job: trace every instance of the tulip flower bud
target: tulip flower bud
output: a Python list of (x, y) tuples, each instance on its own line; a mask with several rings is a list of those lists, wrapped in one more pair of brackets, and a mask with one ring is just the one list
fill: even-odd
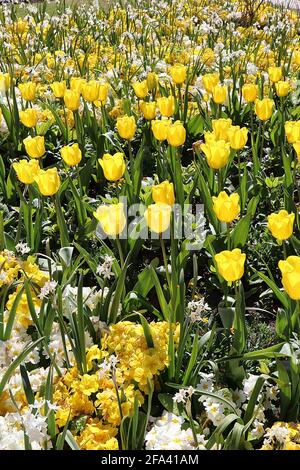
[(47, 170), (40, 170), (38, 174), (36, 175), (34, 179), (38, 186), (40, 193), (45, 196), (52, 196), (57, 193), (60, 187), (60, 178), (58, 174), (57, 168), (51, 168)]
[(235, 249), (231, 251), (226, 250), (219, 253), (215, 255), (215, 259), (217, 266), (218, 271), (221, 276), (228, 282), (235, 282), (242, 278), (244, 271), (244, 266), (246, 258), (246, 254), (242, 253), (240, 249)]
[(155, 139), (159, 141), (163, 141), (167, 139), (167, 132), (169, 127), (171, 123), (171, 121), (167, 120), (152, 120), (151, 123), (151, 128), (154, 135)]
[(224, 104), (226, 100), (227, 92), (226, 86), (218, 85), (217, 85), (213, 88), (212, 92), (213, 96), (213, 101), (217, 104)]
[(148, 88), (147, 81), (145, 80), (141, 82), (135, 82), (132, 86), (137, 97), (141, 99), (143, 99), (147, 96), (148, 92)]
[(286, 81), (278, 81), (275, 85), (276, 93), (278, 97), (284, 97), (288, 95), (290, 91), (290, 83)]
[(13, 167), (16, 173), (18, 179), (23, 183), (28, 185), (33, 183), (35, 177), (38, 173), (40, 169), (39, 165), (38, 160), (34, 159), (28, 161), (24, 159), (17, 162), (13, 163)]
[(173, 183), (169, 183), (167, 180), (157, 185), (153, 186), (152, 187), (152, 197), (155, 203), (159, 203), (166, 204), (173, 206), (175, 202), (175, 199)]
[(173, 66), (172, 66), (170, 70), (170, 74), (174, 83), (177, 84), (181, 84), (185, 82), (187, 74), (187, 71), (186, 66), (185, 66), (181, 64), (177, 64)]
[(27, 109), (19, 112), (19, 115), (21, 123), (25, 126), (29, 128), (35, 127), (37, 125), (38, 119), (38, 115), (36, 109), (30, 108)]
[(156, 102), (149, 102), (141, 101), (139, 105), (145, 119), (147, 120), (151, 120), (155, 119), (156, 113)]
[(218, 197), (212, 196), (213, 204), (213, 209), (217, 217), (221, 222), (230, 223), (237, 218), (240, 212), (239, 197), (239, 193), (233, 193), (229, 196), (225, 191), (221, 191)]
[(44, 136), (40, 136), (32, 137), (29, 136), (23, 140), (26, 152), (30, 158), (40, 158), (44, 155), (46, 150), (45, 149)]
[(97, 159), (102, 168), (105, 178), (110, 181), (117, 181), (122, 178), (124, 174), (126, 169), (126, 165), (124, 159), (124, 154), (119, 152), (113, 155), (107, 154), (109, 153), (104, 154), (102, 159)]
[(124, 206), (122, 203), (118, 203), (119, 204), (102, 205), (98, 207), (96, 212), (93, 213), (95, 218), (98, 220), (103, 231), (109, 236), (116, 236), (120, 234), (124, 229), (126, 225), (126, 218), (124, 212)]
[(150, 230), (154, 232), (159, 234), (165, 231), (169, 228), (171, 215), (171, 207), (169, 204), (159, 203), (149, 205), (144, 214), (145, 219)]
[(228, 143), (229, 139), (228, 132), (229, 128), (231, 128), (232, 124), (232, 119), (227, 119), (221, 118), (216, 120), (212, 120), (212, 125), (216, 140), (223, 140)]
[(202, 80), (203, 85), (207, 93), (212, 93), (213, 89), (219, 82), (219, 74), (217, 73), (209, 73), (211, 74), (207, 74), (203, 75)]
[(173, 96), (171, 95), (168, 97), (164, 97), (158, 98), (157, 103), (159, 110), (162, 116), (167, 117), (169, 117), (173, 115), (175, 110), (175, 100)]
[(261, 100), (256, 100), (255, 107), (255, 112), (259, 119), (263, 121), (269, 120), (273, 113), (274, 102), (273, 100), (268, 98), (265, 98)]
[(117, 119), (117, 130), (121, 138), (128, 140), (130, 140), (134, 137), (136, 130), (136, 123), (134, 117), (125, 115), (125, 116), (121, 117)]
[(32, 82), (26, 82), (28, 83), (23, 83), (19, 84), (19, 88), (22, 98), (27, 101), (32, 101), (35, 99), (36, 93), (36, 83)]
[(79, 147), (78, 143), (76, 143), (70, 146), (65, 146), (61, 148), (60, 152), (63, 159), (67, 165), (71, 166), (75, 166), (80, 163), (80, 162), (82, 158), (82, 153)]
[(277, 81), (281, 80), (282, 75), (282, 71), (281, 67), (269, 67), (268, 69), (268, 73), (270, 81), (274, 83), (279, 82)]
[(300, 300), (300, 256), (290, 256), (285, 260), (281, 260), (278, 265), (280, 270), (282, 274), (282, 283), (284, 288), (288, 294), (291, 299), (296, 300)]
[(210, 142), (209, 144), (202, 144), (200, 147), (203, 153), (205, 154), (209, 167), (215, 170), (218, 170), (226, 165), (228, 161), (230, 153), (230, 144), (222, 140), (214, 142)]
[(277, 213), (274, 213), (268, 216), (268, 228), (272, 234), (275, 239), (280, 240), (286, 240), (292, 236), (293, 232), (293, 226), (295, 218), (295, 214), (293, 213), (289, 214), (286, 210), (281, 210)]
[(66, 91), (66, 83), (65, 81), (59, 82), (57, 81), (53, 83), (50, 86), (55, 97), (58, 98), (63, 98)]
[(77, 91), (70, 90), (66, 90), (65, 94), (64, 95), (64, 101), (65, 105), (69, 110), (74, 111), (78, 110), (80, 105), (80, 93)]
[(253, 84), (244, 84), (242, 88), (242, 95), (245, 100), (249, 103), (250, 103), (254, 102), (257, 98), (258, 94), (258, 89), (257, 85)]
[(244, 127), (240, 129), (240, 126), (233, 126), (228, 129), (228, 134), (230, 145), (231, 148), (235, 150), (240, 150), (244, 148), (247, 142), (248, 138), (248, 129)]
[(167, 138), (168, 144), (174, 147), (178, 147), (184, 144), (186, 139), (186, 131), (183, 125), (180, 121), (176, 121), (168, 127), (167, 132)]

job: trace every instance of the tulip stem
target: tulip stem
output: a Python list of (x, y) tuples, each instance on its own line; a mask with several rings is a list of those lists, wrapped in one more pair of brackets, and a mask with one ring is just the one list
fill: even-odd
[(165, 245), (164, 241), (162, 237), (162, 234), (159, 234), (160, 241), (163, 257), (164, 264), (166, 273), (167, 282), (170, 290), (171, 290), (171, 282), (169, 273), (167, 257), (166, 252)]
[(131, 142), (132, 141), (128, 140), (128, 149), (130, 164), (130, 172), (132, 176), (133, 174), (133, 158)]
[(283, 248), (283, 251), (284, 259), (287, 259), (287, 251), (286, 242), (284, 239), (282, 244)]
[(117, 234), (116, 239), (116, 243), (118, 250), (120, 259), (121, 269), (123, 269), (124, 265), (124, 258), (122, 249), (119, 237)]
[(229, 223), (225, 224), (227, 225), (227, 249), (230, 250), (231, 248), (230, 230), (230, 225)]

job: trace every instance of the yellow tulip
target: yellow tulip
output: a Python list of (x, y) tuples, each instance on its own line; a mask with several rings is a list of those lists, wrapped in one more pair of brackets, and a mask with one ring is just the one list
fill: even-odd
[(164, 232), (169, 228), (171, 215), (171, 206), (168, 204), (160, 203), (156, 203), (148, 206), (144, 214), (145, 219), (150, 230), (156, 233), (160, 233)]
[(171, 95), (168, 97), (164, 97), (158, 98), (157, 103), (159, 110), (162, 116), (167, 117), (169, 117), (173, 115), (175, 110), (175, 100), (173, 96)]
[(117, 125), (116, 125), (118, 133), (119, 133), (120, 137), (127, 140), (131, 140), (134, 136), (136, 131), (136, 123), (134, 117), (125, 115), (126, 116), (121, 117), (117, 119)]
[(7, 73), (0, 73), (0, 92), (5, 92), (10, 88), (11, 78), (10, 80), (10, 75)]
[(40, 193), (45, 196), (52, 196), (57, 193), (60, 187), (60, 178), (58, 174), (57, 168), (51, 168), (47, 170), (40, 170), (38, 174), (36, 175), (34, 179), (38, 186)]
[(208, 163), (209, 167), (213, 169), (218, 170), (226, 165), (228, 161), (230, 153), (230, 144), (222, 140), (214, 142), (210, 142), (209, 144), (201, 144), (200, 148), (205, 155)]
[(230, 223), (237, 218), (240, 212), (239, 197), (239, 193), (233, 193), (229, 195), (223, 190), (217, 197), (213, 196), (212, 198), (213, 202), (213, 209), (217, 217), (221, 222)]
[(213, 132), (206, 131), (208, 132), (204, 132), (204, 137), (205, 143), (208, 143), (215, 142), (219, 139), (216, 138), (216, 134)]
[(167, 204), (171, 206), (175, 204), (175, 199), (173, 183), (169, 183), (167, 180), (157, 185), (153, 186), (152, 187), (152, 197), (155, 203), (158, 203)]
[(299, 164), (300, 162), (300, 141), (295, 142), (293, 143), (293, 147), (296, 153), (298, 161)]
[(244, 84), (242, 88), (242, 95), (245, 100), (249, 103), (250, 103), (254, 102), (257, 98), (258, 94), (258, 89), (257, 85), (253, 84)]
[(279, 261), (279, 268), (282, 274), (282, 283), (284, 288), (288, 294), (291, 299), (296, 300), (300, 300), (300, 256), (290, 256), (285, 260)]
[(274, 83), (275, 83), (281, 80), (282, 75), (282, 71), (281, 67), (269, 67), (268, 69), (268, 73), (270, 81)]
[(281, 210), (277, 213), (273, 213), (268, 216), (268, 228), (272, 234), (272, 236), (278, 240), (286, 240), (292, 236), (293, 232), (293, 226), (295, 217), (295, 213), (289, 213), (285, 210)]
[(290, 83), (286, 81), (278, 81), (275, 85), (276, 93), (278, 97), (283, 97), (287, 96), (290, 91)]
[(29, 82), (25, 83), (19, 84), (19, 88), (22, 98), (27, 101), (32, 101), (35, 99), (36, 93), (36, 83), (32, 82)]
[(37, 125), (38, 119), (38, 115), (36, 109), (30, 108), (27, 109), (19, 112), (19, 115), (21, 123), (25, 126), (29, 128), (35, 127)]
[(187, 74), (187, 71), (186, 66), (185, 66), (181, 64), (176, 64), (170, 68), (170, 74), (174, 83), (177, 84), (181, 84), (185, 82)]
[(17, 162), (13, 163), (13, 167), (19, 180), (20, 181), (25, 184), (32, 184), (34, 181), (35, 176), (37, 175), (40, 169), (38, 161), (35, 159), (28, 161), (24, 159)]
[(285, 131), (288, 142), (292, 144), (298, 141), (300, 141), (300, 121), (286, 121), (285, 124)]
[(99, 85), (99, 93), (97, 101), (95, 103), (98, 107), (98, 104), (99, 102), (101, 106), (104, 106), (107, 100), (108, 95), (109, 87), (107, 83), (103, 83)]
[(213, 101), (217, 104), (221, 104), (225, 103), (227, 94), (227, 91), (226, 86), (218, 85), (214, 86), (212, 92), (213, 97)]
[(30, 158), (40, 158), (44, 155), (46, 150), (45, 149), (44, 136), (39, 136), (33, 137), (29, 136), (23, 140), (26, 152)]
[(70, 90), (66, 90), (65, 94), (64, 95), (64, 101), (65, 105), (69, 110), (74, 111), (78, 110), (80, 105), (80, 93), (77, 91)]
[(156, 113), (156, 102), (149, 102), (141, 101), (139, 104), (141, 110), (145, 119), (147, 120), (151, 120), (155, 119)]
[(151, 128), (155, 138), (159, 141), (163, 141), (167, 139), (167, 135), (168, 127), (170, 126), (171, 122), (172, 121), (166, 120), (152, 120), (151, 123)]
[(93, 213), (95, 217), (99, 222), (103, 231), (109, 236), (115, 236), (119, 235), (124, 229), (126, 225), (126, 218), (124, 212), (124, 205), (121, 203), (117, 203), (119, 204), (103, 205), (99, 206), (96, 212)]
[(75, 166), (80, 163), (80, 162), (82, 158), (82, 153), (79, 147), (78, 143), (74, 143), (73, 145), (67, 146), (62, 147), (60, 150), (61, 155), (66, 164), (70, 166)]
[(90, 102), (94, 102), (98, 100), (99, 96), (100, 87), (100, 83), (98, 81), (92, 80), (82, 86), (82, 96), (86, 101)]
[(167, 130), (167, 138), (168, 144), (174, 147), (178, 147), (184, 144), (184, 143), (186, 139), (186, 131), (183, 125), (180, 121), (175, 121), (173, 124), (169, 125), (168, 129)]
[(132, 86), (137, 97), (141, 99), (143, 99), (147, 96), (148, 92), (148, 87), (146, 79), (141, 82), (135, 82)]
[(207, 93), (212, 93), (213, 89), (219, 82), (219, 74), (217, 73), (212, 73), (204, 75), (203, 74), (202, 81), (203, 85)]
[(57, 81), (53, 83), (50, 86), (55, 97), (58, 98), (63, 98), (66, 91), (66, 83), (65, 81), (59, 82)]
[(148, 88), (150, 91), (154, 90), (157, 86), (158, 82), (158, 78), (156, 74), (157, 73), (151, 72), (150, 71), (147, 75), (147, 84)]
[(274, 102), (273, 100), (268, 98), (265, 98), (261, 100), (256, 100), (255, 105), (255, 112), (259, 119), (264, 121), (269, 120), (273, 113)]
[(83, 86), (86, 84), (86, 80), (80, 77), (72, 77), (70, 81), (70, 89), (73, 91), (75, 91), (81, 94)]
[(216, 140), (223, 140), (226, 142), (230, 141), (229, 140), (228, 131), (230, 127), (231, 129), (232, 123), (232, 119), (227, 119), (221, 118), (216, 120), (212, 120), (212, 123), (213, 131), (216, 137)]
[(103, 159), (97, 159), (102, 168), (105, 178), (110, 181), (117, 181), (121, 179), (125, 172), (126, 166), (124, 159), (124, 153), (119, 152), (112, 155), (107, 153), (103, 155)]
[(217, 266), (218, 271), (221, 276), (228, 282), (233, 282), (237, 281), (243, 277), (244, 271), (244, 266), (246, 258), (246, 254), (242, 253), (240, 249), (235, 249), (231, 251), (226, 250), (219, 253), (215, 255), (215, 259)]
[(233, 126), (228, 129), (228, 135), (231, 148), (235, 150), (240, 150), (244, 148), (247, 142), (248, 138), (248, 129), (244, 127), (240, 129), (240, 126)]

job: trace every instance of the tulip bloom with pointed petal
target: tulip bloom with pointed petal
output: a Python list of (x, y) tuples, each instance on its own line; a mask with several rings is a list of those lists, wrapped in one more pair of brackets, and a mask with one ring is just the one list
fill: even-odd
[(154, 232), (159, 234), (164, 232), (168, 229), (170, 225), (171, 213), (172, 210), (169, 204), (160, 203), (156, 203), (148, 206), (144, 214), (145, 219), (150, 230)]
[(135, 82), (132, 86), (136, 95), (139, 99), (143, 99), (147, 96), (148, 92), (148, 87), (147, 82), (148, 81), (144, 80), (140, 82)]
[(65, 94), (64, 95), (64, 101), (66, 108), (67, 108), (72, 111), (76, 111), (79, 109), (80, 105), (80, 93), (77, 91), (70, 90), (66, 90)]
[(282, 283), (284, 288), (288, 294), (291, 299), (296, 300), (300, 300), (300, 256), (290, 256), (285, 260), (281, 260), (278, 265), (280, 270), (282, 274)]
[(280, 97), (284, 97), (288, 95), (290, 91), (291, 87), (290, 88), (290, 83), (286, 81), (280, 81), (276, 83), (275, 82), (275, 87), (277, 96)]
[(38, 160), (34, 159), (28, 161), (24, 159), (17, 162), (13, 163), (13, 167), (16, 173), (18, 179), (23, 183), (28, 185), (33, 183), (35, 179), (35, 177), (38, 173), (40, 169), (39, 165)]
[(61, 148), (60, 152), (63, 159), (67, 165), (71, 166), (75, 166), (79, 164), (82, 158), (82, 153), (77, 142), (74, 144), (69, 146), (65, 146)]
[(171, 95), (167, 97), (162, 97), (157, 99), (157, 104), (160, 112), (162, 116), (166, 117), (170, 117), (174, 114), (175, 108), (175, 100), (173, 96)]
[(224, 104), (226, 100), (227, 92), (226, 86), (218, 85), (217, 85), (213, 88), (212, 92), (213, 100), (216, 104)]
[(261, 100), (256, 100), (255, 107), (255, 112), (259, 119), (263, 121), (267, 121), (272, 116), (273, 112), (274, 102), (271, 98), (265, 98)]
[(185, 82), (187, 74), (187, 71), (186, 66), (185, 66), (181, 64), (177, 64), (173, 66), (172, 66), (170, 70), (170, 74), (174, 83), (177, 84), (181, 84)]
[(269, 67), (268, 69), (268, 73), (270, 81), (274, 83), (275, 83), (281, 80), (282, 76), (282, 71), (281, 67)]
[(134, 117), (125, 115), (125, 116), (121, 117), (117, 119), (117, 130), (121, 138), (128, 140), (130, 140), (134, 137), (136, 130), (136, 123)]
[(29, 136), (23, 140), (26, 152), (30, 158), (41, 158), (45, 153), (45, 147), (44, 136), (40, 136), (32, 137)]
[(25, 127), (32, 128), (36, 126), (38, 121), (38, 115), (36, 109), (30, 108), (27, 109), (19, 112), (20, 121)]
[(183, 125), (180, 121), (176, 121), (168, 127), (167, 132), (167, 138), (168, 144), (174, 147), (178, 147), (184, 144), (186, 139), (186, 131)]
[(19, 84), (19, 88), (22, 98), (27, 101), (32, 101), (35, 99), (36, 93), (36, 83), (32, 82), (26, 82), (28, 83), (23, 83)]
[(214, 142), (210, 142), (209, 144), (201, 144), (200, 148), (205, 155), (207, 160), (209, 167), (215, 170), (218, 170), (224, 167), (227, 163), (229, 158), (230, 152), (230, 144), (222, 140)]
[(246, 127), (240, 128), (240, 126), (233, 126), (228, 129), (228, 138), (229, 136), (230, 147), (235, 150), (240, 150), (244, 148), (247, 142), (248, 138), (248, 130)]
[(124, 211), (124, 203), (117, 203), (119, 204), (103, 205), (99, 206), (95, 212), (93, 213), (95, 218), (98, 220), (102, 229), (106, 234), (106, 235), (114, 237), (120, 235), (124, 229), (126, 225), (126, 219)]
[(257, 85), (253, 84), (244, 84), (242, 88), (242, 95), (245, 100), (249, 103), (250, 103), (254, 102), (257, 98), (258, 94), (258, 89)]
[(151, 128), (154, 136), (156, 140), (161, 141), (163, 141), (167, 139), (167, 133), (168, 129), (171, 124), (171, 121), (167, 120), (152, 120), (151, 123)]
[(207, 74), (203, 75), (202, 80), (203, 85), (207, 93), (212, 93), (213, 89), (219, 82), (219, 74), (217, 73), (210, 73), (212, 74)]
[(151, 102), (141, 101), (139, 105), (145, 119), (147, 120), (151, 120), (155, 119), (156, 113), (156, 102)]
[(300, 141), (297, 141), (293, 143), (293, 147), (296, 153), (297, 159), (299, 164), (300, 162)]
[(293, 232), (293, 228), (295, 217), (295, 213), (289, 213), (285, 210), (281, 210), (277, 213), (274, 213), (268, 216), (268, 228), (272, 234), (273, 237), (280, 241), (286, 240), (292, 236)]
[(213, 209), (217, 217), (221, 222), (230, 223), (237, 218), (240, 212), (239, 198), (239, 194), (233, 193), (229, 195), (223, 190), (217, 197), (213, 196), (212, 198), (213, 202)]
[(152, 187), (152, 197), (155, 203), (160, 203), (167, 204), (171, 206), (175, 203), (175, 199), (174, 190), (173, 184), (166, 180), (166, 181)]
[(58, 174), (57, 168), (51, 168), (47, 170), (40, 170), (39, 172), (34, 179), (34, 180), (37, 184), (40, 192), (43, 196), (52, 196), (57, 193), (60, 187), (61, 181), (60, 183), (60, 178)]
[(65, 81), (59, 82), (57, 81), (53, 83), (50, 86), (53, 93), (56, 98), (63, 98), (66, 91), (66, 83)]
[(242, 278), (244, 273), (244, 266), (246, 258), (245, 254), (241, 252), (241, 250), (237, 248), (231, 251), (226, 250), (219, 253), (215, 255), (215, 259), (217, 266), (218, 271), (221, 276), (228, 282), (235, 282)]
[(125, 172), (126, 166), (124, 159), (124, 153), (118, 152), (113, 155), (109, 154), (104, 154), (102, 159), (98, 159), (99, 164), (102, 168), (105, 178), (110, 181), (116, 181), (120, 180), (123, 176)]
[(287, 139), (290, 144), (292, 144), (298, 141), (300, 141), (300, 121), (286, 121), (285, 124), (285, 132)]
[(223, 140), (226, 142), (230, 141), (229, 140), (228, 131), (231, 127), (232, 125), (232, 120), (230, 119), (221, 118), (219, 119), (212, 120), (212, 124), (213, 130), (214, 133), (216, 138), (215, 140)]

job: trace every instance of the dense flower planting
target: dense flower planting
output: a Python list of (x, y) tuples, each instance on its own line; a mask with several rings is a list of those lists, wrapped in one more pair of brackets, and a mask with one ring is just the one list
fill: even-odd
[(285, 9), (284, 2), (245, 0), (218, 1), (210, 0), (129, 0), (125, 2), (76, 2), (70, 6), (64, 2), (0, 6), (0, 449), (63, 450), (300, 450), (300, 191), (299, 182), (300, 146), (300, 18), (296, 3)]

